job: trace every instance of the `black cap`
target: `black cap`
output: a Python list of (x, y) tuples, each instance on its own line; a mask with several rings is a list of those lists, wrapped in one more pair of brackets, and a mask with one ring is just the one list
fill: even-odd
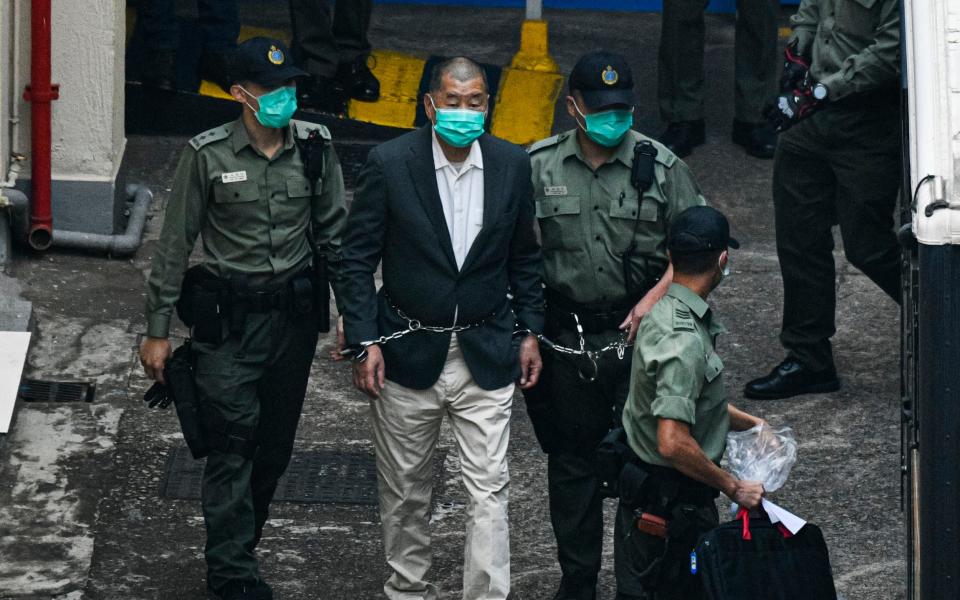
[(571, 72), (569, 79), (569, 88), (580, 92), (587, 107), (592, 109), (616, 104), (633, 105), (634, 101), (632, 72), (625, 58), (618, 54), (603, 50), (597, 50), (581, 56)]
[(280, 40), (264, 37), (255, 37), (245, 41), (238, 45), (233, 57), (233, 63), (229, 79), (232, 83), (248, 81), (267, 87), (276, 87), (291, 79), (309, 76), (306, 72), (294, 66), (292, 56), (286, 46)]
[(683, 211), (672, 222), (669, 229), (667, 246), (671, 253), (682, 254), (714, 250), (725, 250), (729, 247), (735, 249), (740, 247), (739, 241), (729, 236), (729, 223), (725, 216), (717, 210), (708, 206), (694, 206)]

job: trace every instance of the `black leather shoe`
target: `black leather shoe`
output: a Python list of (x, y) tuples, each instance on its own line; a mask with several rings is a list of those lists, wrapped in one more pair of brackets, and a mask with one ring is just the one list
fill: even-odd
[(230, 51), (206, 51), (201, 56), (199, 66), (199, 75), (201, 79), (215, 83), (225, 91), (229, 90), (231, 80), (230, 76), (231, 60), (231, 55)]
[(314, 76), (304, 80), (298, 87), (298, 105), (303, 108), (312, 109), (333, 114), (340, 114), (346, 112), (346, 98), (343, 87), (336, 79), (324, 77)]
[(704, 122), (702, 119), (693, 121), (671, 122), (658, 140), (680, 158), (684, 158), (690, 154), (696, 146), (703, 144), (705, 140), (705, 129)]
[(749, 123), (735, 119), (733, 123), (732, 138), (733, 142), (743, 147), (748, 155), (763, 159), (773, 159), (777, 141), (777, 132), (769, 125), (764, 123), (758, 124)]
[[(207, 594), (209, 600), (259, 600), (260, 597), (256, 594), (257, 585), (250, 582), (242, 581), (230, 581), (218, 590), (214, 590), (208, 587)], [(272, 599), (272, 589), (270, 592)]]
[(561, 582), (560, 586), (552, 600), (596, 600), (596, 584), (585, 586), (573, 586), (566, 582)]
[(751, 399), (781, 399), (803, 394), (834, 392), (840, 388), (840, 383), (834, 370), (812, 371), (795, 359), (788, 357), (776, 367), (766, 376), (751, 381), (746, 384), (744, 391), (745, 397)]
[(174, 50), (155, 50), (145, 57), (141, 66), (139, 80), (143, 85), (165, 90), (176, 90), (176, 56)]
[(380, 84), (378, 79), (374, 76), (367, 63), (368, 55), (362, 55), (349, 62), (340, 64), (337, 70), (336, 78), (349, 97), (362, 101), (371, 102), (378, 100), (380, 93)]

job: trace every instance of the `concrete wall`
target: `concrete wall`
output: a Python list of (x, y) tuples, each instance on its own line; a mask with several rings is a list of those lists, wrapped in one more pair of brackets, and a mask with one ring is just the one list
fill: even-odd
[[(54, 228), (97, 233), (114, 233), (120, 224), (122, 204), (122, 181), (118, 182), (125, 147), (124, 110), (125, 1), (121, 0), (52, 0), (52, 81), (60, 84), (60, 99), (53, 103), (52, 143), (53, 207)], [(28, 82), (30, 65), (30, 0), (4, 0), (2, 4), (4, 14), (10, 16), (13, 1), (18, 4), (18, 19), (21, 35), (20, 88)], [(22, 119), (19, 137), (14, 143), (15, 149), (30, 155), (30, 105), (19, 100)], [(30, 164), (27, 160), (18, 187), (29, 193)], [(0, 39), (0, 52), (4, 53), (2, 65), (9, 64), (10, 45)], [(4, 69), (0, 79), (10, 86), (10, 69)], [(4, 27), (4, 34), (8, 34), (12, 27)]]
[(952, 142), (953, 174), (954, 178), (953, 187), (954, 201), (960, 200), (960, 2), (950, 0), (947, 4), (947, 36), (950, 80), (949, 85), (951, 118), (950, 123), (950, 134)]

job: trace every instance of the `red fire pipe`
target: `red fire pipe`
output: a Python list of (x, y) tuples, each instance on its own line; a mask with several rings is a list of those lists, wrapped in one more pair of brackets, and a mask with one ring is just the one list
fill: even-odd
[(59, 98), (59, 84), (51, 84), (51, 0), (31, 0), (31, 80), (24, 93), (24, 100), (31, 103), (32, 188), (31, 207), (31, 221), (28, 242), (35, 250), (46, 250), (52, 243), (51, 184), (51, 102)]

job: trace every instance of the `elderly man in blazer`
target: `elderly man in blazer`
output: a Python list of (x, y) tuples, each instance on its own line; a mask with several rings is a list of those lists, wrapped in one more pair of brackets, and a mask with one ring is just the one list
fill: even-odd
[[(374, 148), (363, 170), (347, 223), (343, 249), (343, 313), (346, 348), (353, 355), (354, 384), (372, 398), (371, 405), (385, 551), (392, 573), (383, 589), (390, 600), (436, 599), (437, 589), (425, 579), (431, 561), (428, 525), (432, 483), (432, 457), (444, 415), (449, 417), (458, 447), (464, 483), (468, 493), (463, 599), (506, 599), (510, 585), (507, 492), (509, 479), (506, 456), (515, 380), (523, 389), (535, 385), (541, 366), (536, 336), (544, 325), (540, 251), (533, 226), (534, 212), (529, 159), (520, 148), (482, 132), (490, 99), (483, 70), (467, 58), (453, 58), (435, 67), (423, 105), (432, 124)], [(373, 275), (382, 260), (383, 286), (377, 292)]]

